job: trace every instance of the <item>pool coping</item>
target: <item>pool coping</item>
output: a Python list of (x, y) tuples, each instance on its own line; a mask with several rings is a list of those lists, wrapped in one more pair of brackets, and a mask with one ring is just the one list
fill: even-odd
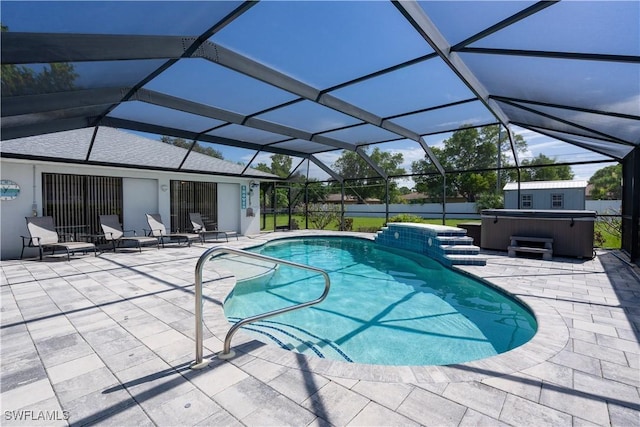
[[(448, 365), (404, 366), (363, 364), (322, 358), (293, 352), (278, 347), (267, 341), (245, 333), (240, 328), (234, 336), (231, 345), (237, 356), (227, 360), (239, 366), (253, 357), (288, 368), (339, 378), (383, 382), (395, 382), (415, 384), (478, 381), (486, 378), (507, 375), (522, 371), (546, 361), (561, 351), (568, 344), (570, 337), (569, 330), (562, 317), (554, 308), (534, 296), (518, 293), (505, 288), (488, 280), (456, 267), (447, 267), (492, 286), (524, 304), (534, 315), (538, 324), (538, 330), (531, 340), (521, 346), (497, 355), (473, 361)], [(251, 242), (242, 248), (254, 247), (271, 241), (291, 238), (344, 236), (374, 240), (370, 233), (321, 232), (315, 231), (311, 233), (297, 233), (293, 236), (280, 235), (274, 236), (262, 235), (259, 242)], [(206, 309), (205, 326), (218, 340), (223, 341), (231, 324), (226, 318), (223, 310)], [(216, 285), (216, 293), (228, 295), (236, 284), (234, 280), (228, 280)], [(214, 361), (218, 357), (214, 355), (209, 360)]]

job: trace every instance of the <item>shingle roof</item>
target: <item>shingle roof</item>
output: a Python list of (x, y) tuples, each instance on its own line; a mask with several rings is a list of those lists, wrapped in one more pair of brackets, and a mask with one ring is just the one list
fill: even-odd
[[(100, 127), (90, 152), (89, 160), (94, 162), (147, 167), (178, 168), (188, 152), (187, 149), (136, 135), (131, 133), (108, 127)], [(80, 129), (15, 139), (1, 142), (0, 149), (4, 152), (25, 155), (77, 160), (84, 160), (84, 156), (88, 151), (91, 140), (93, 129), (86, 128)], [(194, 170), (218, 174), (239, 175), (243, 174), (268, 178), (278, 178), (274, 175), (250, 168), (245, 172), (245, 166), (199, 153), (191, 152), (183, 167), (184, 170)]]
[[(560, 180), (558, 181), (543, 181), (521, 182), (520, 185), (520, 190), (556, 189), (583, 188), (587, 188), (588, 182), (584, 180)], [(518, 183), (507, 183), (503, 189), (505, 191), (518, 189)]]

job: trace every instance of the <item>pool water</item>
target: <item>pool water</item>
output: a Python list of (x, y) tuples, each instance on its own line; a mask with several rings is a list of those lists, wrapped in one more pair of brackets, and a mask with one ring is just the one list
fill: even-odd
[[(358, 363), (390, 365), (441, 365), (471, 361), (502, 353), (526, 343), (535, 334), (537, 326), (533, 315), (516, 300), (476, 279), (445, 267), (435, 260), (408, 252), (381, 246), (371, 241), (354, 238), (318, 238), (277, 240), (255, 248), (250, 251), (321, 268), (328, 272), (331, 280), (331, 289), (326, 300), (320, 304), (246, 325), (242, 329), (262, 340), (296, 352), (326, 358)], [(237, 284), (224, 305), (225, 314), (232, 323), (249, 316), (319, 298), (324, 288), (322, 275), (281, 265), (273, 274)]]

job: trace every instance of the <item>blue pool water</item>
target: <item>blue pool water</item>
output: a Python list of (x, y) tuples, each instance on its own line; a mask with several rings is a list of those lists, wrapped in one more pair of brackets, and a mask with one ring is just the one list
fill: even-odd
[[(533, 316), (525, 307), (503, 293), (475, 279), (447, 268), (432, 259), (401, 250), (386, 248), (364, 239), (331, 237), (278, 240), (250, 250), (270, 256), (310, 265), (326, 270), (331, 277), (331, 289), (328, 298), (318, 305), (246, 325), (243, 329), (263, 340), (300, 353), (338, 360), (369, 364), (398, 365), (438, 365), (467, 362), (502, 353), (526, 343), (535, 333), (537, 325)], [(324, 289), (324, 279), (319, 275), (282, 265), (273, 275), (238, 283), (224, 305), (225, 315), (231, 321), (318, 298)]]

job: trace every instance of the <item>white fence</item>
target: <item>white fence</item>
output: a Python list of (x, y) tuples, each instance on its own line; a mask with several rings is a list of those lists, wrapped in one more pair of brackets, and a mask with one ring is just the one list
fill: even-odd
[(595, 211), (599, 214), (620, 214), (622, 207), (622, 200), (586, 200), (586, 210), (590, 210)]
[[(389, 216), (392, 217), (401, 214), (408, 214), (431, 219), (442, 217), (442, 204), (434, 203), (427, 203), (423, 204), (389, 204)], [(381, 204), (359, 204), (357, 205), (345, 205), (345, 215), (348, 217), (385, 217), (385, 205)], [(446, 217), (452, 219), (480, 219), (480, 215), (476, 213), (476, 203), (448, 203), (446, 206)], [(590, 210), (595, 211), (599, 214), (612, 213), (621, 211), (621, 200), (586, 200), (586, 210)]]

